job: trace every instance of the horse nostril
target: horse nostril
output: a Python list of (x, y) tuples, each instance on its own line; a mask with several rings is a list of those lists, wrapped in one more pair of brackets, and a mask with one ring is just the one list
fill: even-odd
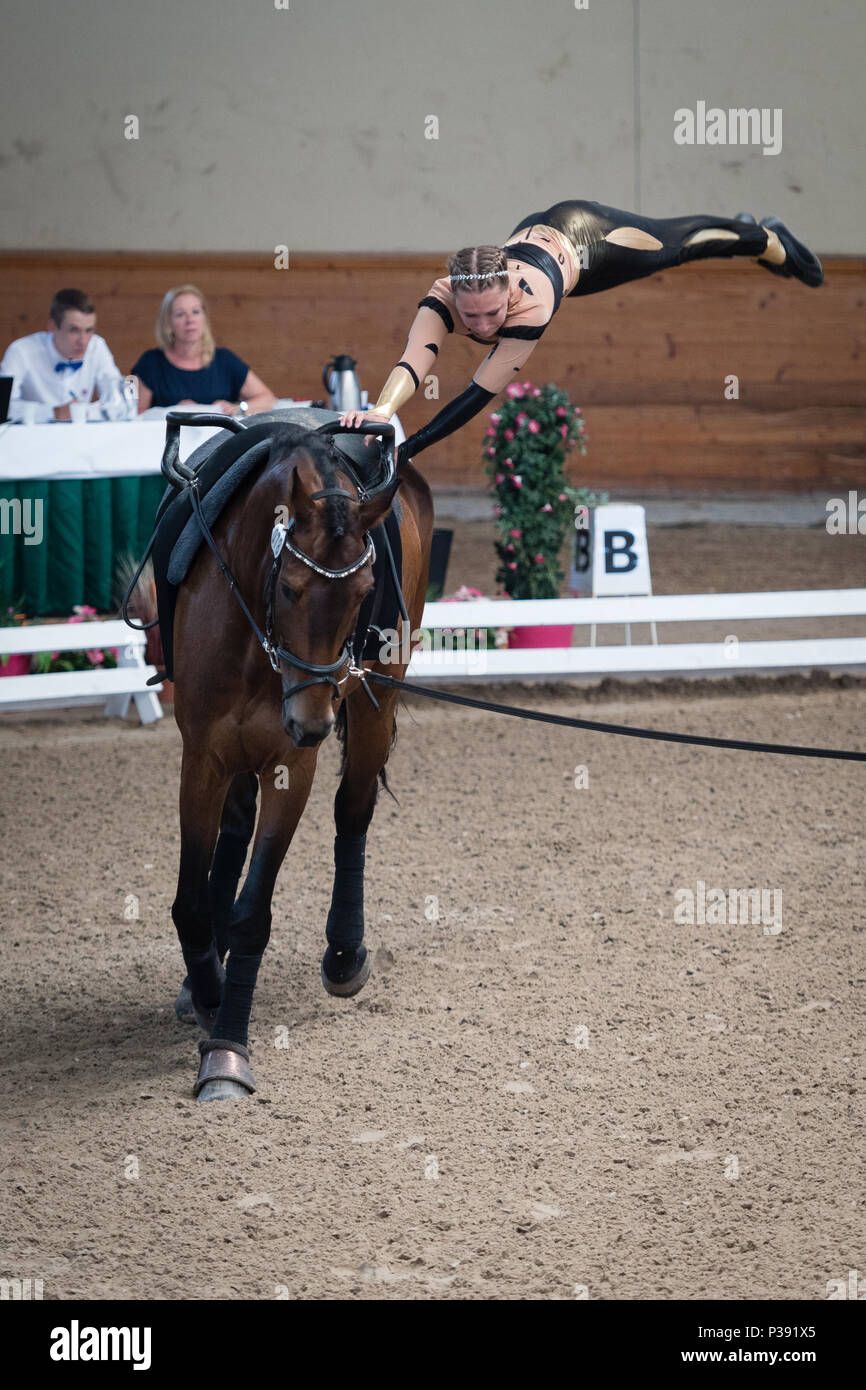
[(302, 748), (318, 746), (332, 731), (335, 725), (334, 717), (329, 718), (309, 725), (300, 724), (291, 717), (284, 726), (287, 733), (296, 747)]

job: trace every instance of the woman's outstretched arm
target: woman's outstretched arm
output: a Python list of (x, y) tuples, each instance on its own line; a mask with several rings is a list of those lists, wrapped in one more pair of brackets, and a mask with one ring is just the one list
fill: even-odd
[(341, 419), (342, 424), (352, 426), (372, 417), (388, 420), (409, 400), (430, 372), (437, 358), (441, 344), (453, 329), (453, 319), (447, 306), (433, 296), (428, 296), (419, 303), (418, 311), (412, 324), (404, 353), (389, 375), (376, 403), (366, 411), (347, 412)]
[(501, 328), (499, 340), (479, 366), (469, 387), (440, 410), (432, 420), (409, 438), (402, 448), (405, 456), (412, 457), (456, 431), (475, 416), (521, 372), (546, 326), (546, 322), (536, 325), (523, 325)]

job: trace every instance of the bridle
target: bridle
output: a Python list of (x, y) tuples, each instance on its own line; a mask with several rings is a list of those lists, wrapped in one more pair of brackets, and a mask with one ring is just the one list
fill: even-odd
[[(300, 690), (319, 683), (332, 685), (337, 693), (351, 675), (357, 677), (377, 711), (379, 705), (366, 680), (368, 673), (354, 658), (355, 632), (347, 639), (337, 660), (331, 663), (309, 663), (273, 641), (274, 602), (277, 579), (284, 549), (327, 580), (341, 580), (355, 573), (377, 556), (370, 532), (364, 532), (365, 547), (360, 559), (337, 571), (320, 565), (288, 539), (294, 525), (294, 517), (286, 525), (276, 523), (271, 534), (272, 567), (266, 585), (266, 632), (262, 632), (238, 589), (234, 575), (220, 554), (202, 509), (198, 477), (195, 470), (179, 460), (179, 434), (183, 426), (219, 426), (238, 434), (248, 427), (234, 417), (207, 413), (186, 414), (169, 411), (166, 418), (166, 441), (160, 469), (174, 488), (189, 497), (191, 509), (205, 540), (275, 672), (279, 673), (281, 661), (309, 674), (310, 678), (298, 683), (283, 693), (283, 703)], [(341, 496), (355, 503), (362, 503), (393, 487), (397, 474), (394, 446), (394, 427), (389, 424), (368, 422), (351, 430), (342, 427), (339, 421), (331, 421), (308, 432), (318, 435), (345, 433), (379, 436), (381, 440), (382, 478), (374, 483), (365, 483), (357, 474), (350, 460), (343, 453), (338, 466), (351, 479), (357, 490), (357, 497), (342, 488), (329, 487), (312, 494), (312, 500), (327, 496)], [(123, 605), (125, 620), (133, 627), (126, 614), (127, 604), (156, 538), (159, 520), (142, 560), (131, 582)], [(345, 674), (337, 680), (336, 673), (345, 669)]]
[[(353, 654), (355, 633), (348, 637), (336, 662), (318, 664), (305, 661), (281, 645), (275, 645), (272, 639), (276, 585), (284, 550), (289, 553), (316, 573), (330, 580), (342, 580), (357, 572), (376, 557), (375, 545), (369, 532), (364, 533), (365, 548), (359, 559), (342, 569), (329, 569), (316, 562), (289, 539), (289, 533), (294, 528), (295, 518), (290, 518), (288, 526), (278, 523), (274, 526), (271, 536), (271, 549), (274, 557), (271, 571), (266, 586), (266, 627), (263, 645), (274, 671), (279, 672), (282, 661), (310, 673), (312, 678), (299, 682), (283, 693), (283, 704), (300, 690), (319, 683), (332, 684), (339, 695), (341, 686), (353, 675), (359, 677), (369, 697), (378, 709), (378, 703), (365, 682), (365, 669), (356, 665)], [(313, 493), (311, 501), (327, 496), (339, 496), (351, 501), (359, 500), (343, 489), (331, 487)], [(345, 667), (347, 672), (339, 681), (334, 674)]]

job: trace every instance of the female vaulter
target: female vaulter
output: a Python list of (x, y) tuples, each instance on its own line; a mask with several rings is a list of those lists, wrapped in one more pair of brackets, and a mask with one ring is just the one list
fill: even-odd
[(474, 417), (519, 374), (563, 299), (600, 292), (689, 261), (732, 256), (750, 257), (774, 274), (817, 288), (823, 281), (822, 263), (775, 217), (764, 217), (759, 225), (749, 213), (728, 220), (707, 215), (655, 220), (589, 201), (564, 201), (522, 220), (502, 247), (488, 245), (465, 248), (449, 259), (449, 275), (437, 280), (420, 302), (403, 355), (390, 374), (375, 405), (364, 411), (347, 412), (340, 422), (354, 427), (366, 420), (388, 421), (411, 397), (431, 370), (446, 336), (454, 331), (490, 348), (467, 388), (401, 446), (401, 456), (412, 457), (445, 438)]

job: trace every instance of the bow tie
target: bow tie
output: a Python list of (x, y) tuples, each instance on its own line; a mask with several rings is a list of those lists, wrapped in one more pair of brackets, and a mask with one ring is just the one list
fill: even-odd
[(78, 361), (61, 361), (56, 364), (54, 370), (57, 373), (61, 373), (67, 370), (76, 371), (83, 366), (83, 360)]

